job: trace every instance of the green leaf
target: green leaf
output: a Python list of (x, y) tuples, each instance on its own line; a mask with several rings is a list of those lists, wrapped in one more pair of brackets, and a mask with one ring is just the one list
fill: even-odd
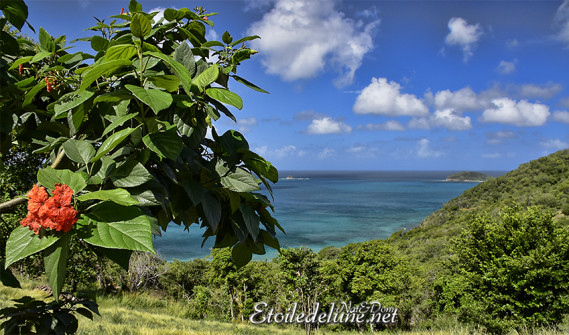
[(159, 155), (160, 158), (165, 157), (173, 160), (177, 159), (183, 147), (182, 139), (177, 135), (176, 127), (173, 127), (168, 130), (164, 132), (150, 133), (143, 137), (143, 141), (148, 148), (154, 152)]
[(0, 8), (8, 21), (12, 25), (16, 28), (21, 31), (22, 28), (28, 16), (28, 8), (24, 1), (18, 0), (12, 0), (8, 1), (0, 1)]
[(200, 91), (204, 91), (205, 87), (216, 81), (217, 78), (219, 74), (219, 68), (217, 64), (213, 64), (195, 78), (192, 80), (192, 84), (194, 84), (199, 87)]
[(224, 103), (231, 105), (239, 109), (243, 109), (243, 102), (240, 96), (226, 89), (220, 88), (206, 88), (206, 94), (212, 98)]
[(22, 103), (22, 107), (24, 108), (31, 104), (37, 94), (46, 86), (45, 81), (41, 80), (38, 84), (34, 86), (31, 90), (27, 92), (24, 98), (24, 102)]
[(130, 270), (129, 269), (129, 263), (132, 252), (131, 250), (111, 249), (96, 247), (96, 251), (108, 258), (114, 262), (126, 271)]
[(184, 66), (188, 70), (190, 74), (194, 75), (196, 68), (196, 64), (194, 56), (189, 45), (185, 42), (183, 42), (175, 49), (174, 56), (174, 60), (178, 62)]
[(64, 95), (56, 101), (54, 108), (55, 113), (54, 117), (57, 117), (58, 115), (76, 107), (82, 104), (94, 95), (95, 91), (92, 89), (87, 89), (79, 93), (76, 91), (68, 93)]
[(173, 99), (170, 93), (164, 92), (160, 90), (154, 89), (145, 89), (141, 87), (132, 85), (124, 85), (130, 91), (141, 101), (150, 107), (157, 114), (162, 110), (167, 108), (173, 103)]
[(221, 184), (233, 191), (238, 192), (250, 192), (260, 190), (260, 188), (256, 180), (253, 175), (244, 170), (240, 168), (236, 168), (235, 172), (230, 172), (225, 176), (221, 177)]
[(103, 136), (104, 136), (115, 129), (116, 128), (122, 125), (127, 121), (138, 115), (138, 113), (132, 113), (124, 115), (123, 115), (113, 120), (110, 125), (106, 127), (102, 135)]
[(5, 286), (15, 288), (21, 288), (21, 286), (18, 280), (13, 274), (10, 269), (4, 269), (4, 265), (0, 264), (0, 283)]
[(258, 217), (250, 206), (244, 203), (242, 203), (240, 207), (240, 212), (246, 225), (247, 229), (254, 241), (258, 241), (257, 240), (259, 233), (259, 219)]
[(161, 59), (167, 63), (172, 69), (175, 75), (179, 78), (185, 91), (188, 95), (192, 95), (191, 90), (192, 85), (190, 72), (181, 64), (173, 59), (161, 53), (155, 52), (146, 52), (146, 54), (153, 56), (153, 57)]
[(258, 39), (260, 39), (260, 36), (256, 35), (252, 36), (247, 36), (240, 39), (236, 41), (230, 43), (230, 46), (233, 47), (235, 47), (234, 46), (247, 41)]
[(111, 201), (120, 205), (129, 206), (133, 205), (137, 205), (140, 203), (133, 198), (127, 190), (120, 188), (109, 190), (101, 190), (87, 193), (80, 196), (75, 199), (82, 201), (92, 200), (97, 199), (95, 200)]
[(87, 184), (84, 178), (80, 173), (76, 173), (66, 169), (57, 170), (50, 167), (48, 167), (38, 171), (37, 175), (37, 179), (40, 184), (51, 190), (55, 189), (55, 184), (63, 184), (67, 185), (76, 193), (84, 189), (87, 185)]
[(62, 146), (67, 156), (72, 160), (83, 165), (87, 165), (94, 156), (95, 154), (95, 150), (92, 144), (85, 140), (81, 140), (69, 139)]
[[(28, 57), (23, 57), (16, 60), (15, 60), (9, 68), (9, 70), (11, 70), (19, 67), (20, 64), (23, 64), (30, 61), (33, 57), (34, 56), (26, 56)], [(28, 79), (32, 79), (34, 78), (30, 78)]]
[(59, 296), (64, 285), (66, 269), (70, 246), (71, 236), (71, 232), (68, 232), (61, 237), (58, 241), (45, 250), (44, 255), (44, 259), (46, 274), (51, 288), (53, 292), (53, 296), (56, 301), (59, 301)]
[(215, 196), (209, 192), (205, 192), (202, 196), (201, 203), (205, 218), (209, 227), (215, 232), (216, 232), (221, 219), (221, 205)]
[(240, 268), (247, 264), (252, 258), (252, 253), (251, 251), (245, 243), (239, 243), (232, 247), (232, 258), (237, 268)]
[(128, 160), (121, 165), (112, 172), (111, 177), (113, 180), (113, 184), (117, 187), (133, 187), (141, 185), (153, 178), (146, 168), (139, 162), (135, 160)]
[(45, 249), (58, 241), (59, 237), (54, 235), (46, 236), (41, 238), (32, 232), (29, 228), (20, 225), (14, 229), (8, 238), (6, 245), (6, 253), (5, 268), (8, 268), (12, 264), (22, 259)]
[(144, 14), (140, 13), (136, 13), (132, 18), (130, 25), (130, 29), (133, 35), (142, 39), (151, 32), (151, 23), (150, 21)]
[(40, 26), (39, 37), (40, 45), (43, 50), (48, 52), (51, 53), (55, 52), (55, 43), (52, 38), (50, 34), (41, 27)]
[(131, 60), (122, 59), (114, 60), (102, 63), (92, 68), (86, 72), (81, 83), (79, 91), (80, 92), (84, 90), (89, 87), (92, 83), (104, 74), (109, 73), (119, 68), (124, 66), (128, 66), (132, 65)]
[(183, 18), (183, 13), (175, 9), (169, 8), (164, 11), (164, 18), (168, 21), (170, 21), (179, 20)]
[(96, 35), (92, 37), (90, 42), (91, 44), (91, 48), (96, 51), (103, 51), (108, 48), (109, 42), (110, 41), (100, 36)]
[(95, 156), (91, 160), (91, 162), (95, 162), (105, 155), (113, 149), (128, 137), (136, 128), (126, 128), (115, 133), (108, 137), (102, 144), (98, 150)]
[(155, 253), (152, 242), (152, 238), (151, 223), (139, 208), (134, 206), (122, 206), (109, 201), (105, 201), (95, 206), (78, 221), (80, 225), (80, 237), (91, 244), (105, 248), (122, 249)]
[(233, 40), (233, 39), (228, 31), (225, 31), (222, 35), (222, 41), (227, 44), (230, 44)]
[(270, 234), (266, 231), (264, 230), (260, 230), (263, 241), (264, 244), (278, 250), (280, 249), (280, 244), (277, 238), (276, 238)]
[(30, 59), (30, 63), (36, 63), (52, 55), (52, 52), (46, 51), (40, 51), (39, 53), (35, 54), (31, 60)]
[(134, 45), (128, 44), (118, 44), (120, 45), (115, 45), (108, 48), (105, 55), (105, 59), (108, 61), (120, 59), (125, 59), (129, 60), (135, 55), (137, 54), (137, 49)]
[(266, 160), (261, 156), (249, 150), (243, 152), (242, 159), (244, 163), (256, 173), (261, 176), (265, 177), (274, 183), (278, 182), (278, 171), (270, 162)]
[(252, 83), (243, 78), (236, 75), (231, 76), (237, 81), (254, 90), (263, 93), (268, 93), (266, 94), (270, 93), (266, 91)]
[(129, 8), (129, 12), (133, 13), (136, 12), (141, 12), (142, 10), (142, 5), (135, 0), (130, 0), (128, 8)]
[(148, 77), (147, 80), (154, 84), (157, 87), (162, 88), (168, 91), (168, 92), (172, 92), (177, 91), (178, 88), (180, 84), (180, 80), (174, 75), (160, 75), (158, 76)]

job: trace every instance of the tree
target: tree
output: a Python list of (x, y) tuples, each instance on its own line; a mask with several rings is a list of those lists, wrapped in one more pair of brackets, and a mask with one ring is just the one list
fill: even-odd
[(552, 213), (542, 211), (536, 207), (530, 207), (524, 210), (518, 207), (505, 207), (497, 220), (485, 214), (479, 215), (452, 245), (454, 255), (448, 265), (451, 275), (444, 278), (439, 299), (442, 308), (448, 312), (456, 313), (460, 320), (484, 325), (492, 333), (505, 333), (514, 328), (519, 329), (525, 326), (551, 326), (560, 323), (569, 306), (569, 283), (566, 278), (569, 271), (569, 229), (556, 226)]
[[(213, 123), (223, 115), (235, 121), (231, 108), (243, 109), (243, 100), (229, 89), (229, 83), (235, 81), (260, 92), (267, 92), (236, 74), (239, 65), (257, 52), (247, 47), (246, 42), (260, 37), (248, 36), (236, 40), (226, 31), (220, 41), (207, 41), (205, 35), (215, 13), (206, 13), (204, 9), (165, 9), (164, 19), (155, 20), (156, 13), (145, 13), (137, 0), (131, 0), (127, 12), (112, 16), (110, 23), (100, 20), (90, 29), (102, 34), (80, 40), (90, 43), (93, 53), (69, 53), (65, 36), (54, 38), (44, 28), (39, 29), (39, 52), (34, 51), (32, 42), (3, 32), (0, 37), (0, 152), (3, 156), (13, 147), (31, 147), (33, 152), (47, 157), (37, 175), (37, 181), (28, 195), (28, 215), (10, 235), (6, 244), (6, 268), (24, 258), (41, 252), (54, 297), (57, 301), (63, 287), (72, 238), (78, 237), (97, 253), (105, 256), (126, 268), (132, 251), (154, 252), (152, 237), (172, 223), (186, 226), (198, 223), (204, 230), (204, 239), (215, 238), (214, 248), (231, 247), (233, 260), (238, 267), (247, 263), (254, 253), (263, 254), (265, 245), (279, 249), (276, 228), (283, 230), (267, 209), (273, 209), (270, 200), (259, 192), (261, 183), (270, 191), (270, 182), (278, 181), (278, 172), (272, 164), (251, 150), (243, 135), (233, 130), (218, 134)], [(0, 21), (1, 29), (8, 23), (20, 30), (26, 22), (28, 10), (23, 0), (1, 1), (0, 7), (5, 17)], [(0, 213), (11, 211), (26, 202), (23, 197), (0, 203)]]

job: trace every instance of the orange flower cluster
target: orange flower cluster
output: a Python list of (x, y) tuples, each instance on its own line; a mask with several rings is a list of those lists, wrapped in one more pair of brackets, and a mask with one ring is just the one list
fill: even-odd
[(35, 235), (39, 233), (40, 228), (49, 229), (66, 232), (70, 230), (72, 226), (77, 220), (77, 212), (71, 204), (73, 192), (69, 186), (60, 184), (56, 184), (51, 198), (45, 188), (40, 186), (34, 185), (32, 189), (28, 194), (29, 201), (28, 204), (28, 214), (26, 218), (21, 221), (21, 225), (34, 231)]

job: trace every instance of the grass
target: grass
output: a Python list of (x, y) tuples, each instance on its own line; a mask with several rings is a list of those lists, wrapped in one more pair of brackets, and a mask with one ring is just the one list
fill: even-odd
[[(252, 325), (244, 323), (235, 323), (212, 320), (194, 320), (186, 318), (187, 306), (182, 303), (162, 299), (145, 294), (124, 294), (112, 296), (99, 296), (97, 300), (101, 317), (95, 316), (93, 321), (78, 315), (79, 328), (78, 335), (102, 335), (106, 334), (129, 335), (175, 335), (179, 334), (220, 335), (266, 335), (300, 335), (305, 334), (304, 329), (298, 327), (273, 325)], [(39, 283), (21, 279), (22, 289), (14, 289), (0, 285), (0, 309), (12, 305), (11, 300), (27, 295), (39, 299), (47, 298), (47, 293), (34, 288)], [(465, 327), (454, 321), (449, 321), (444, 330), (386, 331), (380, 333), (394, 335), (482, 335), (486, 333)], [(569, 316), (559, 330), (549, 329), (530, 329), (517, 332), (512, 332), (508, 335), (560, 335), (569, 333)], [(347, 335), (364, 334), (367, 332), (345, 331), (333, 331), (329, 329), (320, 329), (314, 334), (319, 335)]]

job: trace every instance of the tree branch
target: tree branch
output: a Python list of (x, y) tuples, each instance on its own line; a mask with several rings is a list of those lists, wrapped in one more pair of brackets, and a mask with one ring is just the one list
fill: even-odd
[[(10, 200), (3, 203), (0, 203), (0, 214), (2, 213), (9, 212), (16, 208), (18, 206), (25, 203), (29, 199), (25, 198), (17, 198)], [(59, 164), (65, 155), (65, 154), (64, 150), (61, 150), (61, 151), (53, 162), (50, 167), (52, 168), (56, 168)]]

